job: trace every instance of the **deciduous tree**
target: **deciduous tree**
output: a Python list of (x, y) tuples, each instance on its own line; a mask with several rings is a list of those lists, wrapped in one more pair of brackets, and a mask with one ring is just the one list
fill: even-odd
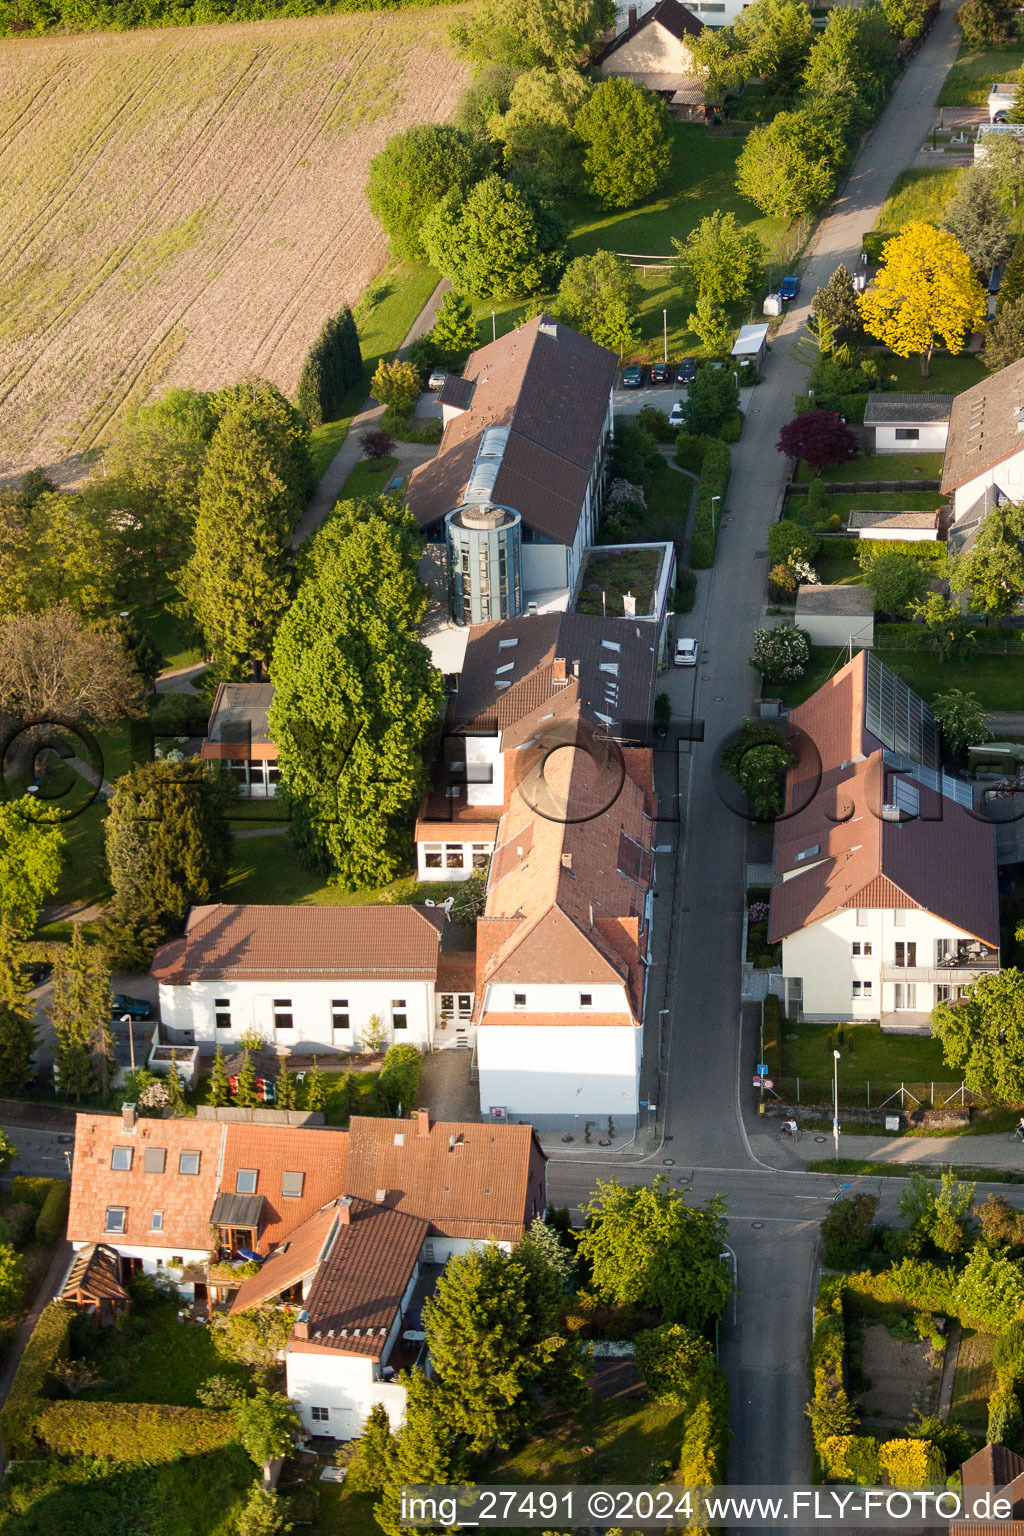
[(798, 415), (781, 429), (777, 450), (795, 461), (803, 460), (819, 474), (825, 467), (848, 462), (859, 457), (859, 439), (834, 411), (814, 410)]
[[(1015, 133), (985, 135), (983, 167), (999, 194), (1016, 208), (1024, 189), (1024, 140)], [(1022, 245), (1022, 259), (1024, 259), (1024, 245)]]
[(452, 194), (435, 205), (423, 228), (423, 242), (430, 261), (459, 291), (475, 297), (506, 298), (542, 292), (553, 285), (564, 265), (563, 245), (567, 231), (564, 221), (526, 187), (517, 187), (494, 174), (476, 183), (463, 199)]
[(591, 255), (576, 257), (567, 267), (558, 289), (557, 311), (569, 324), (601, 345), (618, 351), (620, 355), (637, 344), (640, 338), (639, 311), (642, 293), (635, 271), (611, 251), (597, 251)]
[(951, 562), (948, 575), (950, 589), (954, 594), (968, 592), (972, 611), (998, 616), (1013, 611), (1024, 592), (1024, 503), (1006, 502), (991, 511), (984, 520), (972, 547)]
[(882, 10), (886, 21), (894, 37), (908, 42), (916, 40), (922, 33), (929, 9), (929, 0), (881, 0)]
[(211, 1320), (211, 1332), (217, 1351), (226, 1359), (267, 1374), (277, 1368), (279, 1355), (286, 1346), (295, 1322), (294, 1308), (259, 1306), (236, 1314), (216, 1314)]
[(944, 742), (953, 754), (958, 754), (969, 746), (992, 740), (992, 733), (987, 724), (986, 713), (975, 694), (956, 689), (952, 689), (935, 697), (932, 703), (933, 712), (942, 729)]
[(514, 175), (530, 176), (545, 193), (563, 194), (579, 190), (582, 176), (582, 152), (573, 130), (577, 113), (590, 94), (592, 83), (575, 68), (552, 69), (536, 68), (522, 73), (513, 85), (506, 111), (492, 114), (487, 124), (488, 137), (501, 146), (506, 169)]
[(731, 27), (712, 28), (705, 25), (698, 35), (686, 40), (698, 70), (703, 76), (705, 84), (705, 96), (708, 104), (721, 105), (727, 94), (740, 88), (749, 72), (745, 52), (739, 43)]
[(597, 1194), (586, 1206), (586, 1225), (579, 1242), (580, 1252), (591, 1263), (594, 1291), (616, 1304), (642, 1306), (661, 1314), (664, 1320), (697, 1329), (723, 1313), (733, 1286), (721, 1256), (725, 1240), (724, 1201), (717, 1195), (698, 1207), (686, 1205), (682, 1192), (675, 1192), (661, 1176), (649, 1184), (625, 1187), (616, 1180), (597, 1182)]
[[(867, 546), (858, 553), (858, 560), (866, 585), (873, 591), (876, 609), (900, 617), (911, 612), (922, 597), (928, 585), (929, 576), (925, 561), (894, 552), (875, 553)], [(866, 546), (874, 541), (863, 541)]]
[(575, 118), (575, 131), (584, 148), (584, 174), (589, 192), (607, 208), (631, 207), (652, 195), (667, 177), (671, 160), (670, 118), (665, 104), (654, 92), (621, 76), (611, 76), (598, 84)]
[(381, 359), (372, 378), (371, 390), (374, 398), (399, 416), (408, 416), (418, 401), (421, 391), (420, 375), (411, 361), (395, 357), (392, 361)]
[(752, 131), (746, 139), (737, 163), (737, 188), (766, 214), (791, 220), (801, 217), (820, 206), (833, 192), (845, 149), (841, 135), (829, 126), (819, 113), (803, 109), (780, 113), (769, 123)]
[(696, 435), (713, 435), (738, 412), (738, 392), (734, 376), (731, 370), (703, 367), (698, 370), (696, 379), (689, 387), (683, 410), (683, 428), (685, 432)]
[(697, 298), (695, 310), (687, 316), (687, 326), (698, 337), (709, 358), (722, 357), (728, 350), (734, 332), (724, 308), (705, 295)]
[[(776, 727), (767, 722), (756, 722), (744, 717), (736, 739), (722, 753), (721, 768), (740, 785), (745, 794), (748, 812), (755, 820), (768, 821), (778, 817), (785, 806), (785, 771), (797, 761), (796, 754)], [(790, 631), (798, 635), (802, 631)]]
[(0, 913), (10, 924), (14, 934), (26, 938), (35, 928), (43, 900), (57, 889), (60, 878), (65, 836), (58, 826), (46, 822), (44, 808), (38, 807), (29, 796), (16, 801), (0, 802)]
[(107, 624), (87, 622), (66, 603), (40, 612), (14, 614), (0, 622), (0, 706), (10, 715), (56, 722), (81, 722), (102, 725), (143, 713), (141, 681), (128, 656), (120, 633)]
[(657, 1402), (674, 1405), (689, 1411), (711, 1386), (716, 1376), (714, 1353), (708, 1339), (692, 1329), (676, 1324), (667, 1324), (637, 1334), (635, 1340), (635, 1361), (653, 1399)]
[(565, 67), (574, 65), (585, 55), (590, 45), (614, 24), (614, 7), (610, 0), (484, 0), (469, 19), (456, 23), (449, 34), (457, 50), (470, 59), (484, 63), (496, 61), (522, 68), (541, 66)]
[(784, 91), (795, 83), (809, 51), (813, 32), (813, 23), (809, 8), (799, 0), (755, 0), (740, 13), (734, 27), (735, 35), (747, 53), (748, 73), (763, 76), (775, 92)]
[(7, 1095), (21, 1093), (30, 1074), (30, 1063), (36, 1040), (33, 1006), (30, 995), (32, 988), (22, 940), (11, 914), (0, 900), (0, 1093)]
[(960, 659), (971, 645), (976, 643), (977, 636), (968, 619), (962, 614), (958, 603), (949, 601), (939, 593), (927, 593), (924, 599), (913, 606), (912, 613), (915, 620), (923, 625), (929, 633), (932, 645), (938, 655), (940, 663), (949, 658)]
[(1006, 1103), (1018, 1104), (1024, 1100), (1024, 973), (1012, 966), (1000, 972), (980, 976), (957, 1003), (939, 1002), (932, 1011), (932, 1032), (940, 1041), (947, 1064), (963, 1076), (968, 1088), (981, 1094), (992, 1095)]
[(673, 269), (673, 280), (681, 284), (691, 301), (704, 296), (717, 305), (745, 301), (762, 281), (765, 258), (764, 246), (754, 231), (740, 226), (734, 213), (716, 211), (702, 219), (699, 225), (692, 230), (684, 243), (674, 238), (672, 243), (679, 257)]
[(258, 1388), (252, 1396), (239, 1398), (231, 1409), (240, 1442), (249, 1456), (263, 1471), (264, 1481), (268, 1481), (271, 1462), (288, 1453), (301, 1429), (301, 1423), (295, 1406), (287, 1397)]
[(810, 660), (810, 642), (806, 632), (791, 626), (785, 625), (772, 629), (755, 629), (750, 664), (766, 679), (784, 681), (802, 677)]
[(449, 360), (459, 359), (476, 345), (476, 324), (469, 302), (453, 290), (448, 290), (444, 295), (437, 312), (431, 335), (440, 352)]
[(966, 0), (957, 11), (957, 24), (960, 29), (962, 41), (967, 47), (975, 49), (1004, 46), (1013, 42), (1016, 35), (1016, 9), (1011, 0)]
[(453, 193), (461, 198), (488, 170), (489, 156), (485, 145), (452, 124), (430, 123), (414, 126), (394, 135), (370, 162), (366, 193), (370, 209), (388, 236), (393, 255), (409, 259), (423, 259), (422, 229), (428, 215), (440, 200)]
[(983, 324), (987, 311), (987, 295), (973, 274), (967, 254), (954, 236), (920, 220), (910, 222), (882, 248), (883, 263), (872, 287), (858, 299), (866, 330), (901, 357), (920, 354), (922, 376), (927, 378), (933, 349), (940, 340), (952, 354), (962, 351), (972, 331)]

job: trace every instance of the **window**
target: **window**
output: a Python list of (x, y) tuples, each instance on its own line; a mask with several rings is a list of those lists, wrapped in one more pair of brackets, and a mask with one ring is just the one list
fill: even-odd
[(350, 1026), (350, 1018), (348, 1000), (344, 999), (334, 999), (331, 1004), (332, 1029), (337, 1030), (348, 1030)]
[(916, 942), (910, 942), (896, 941), (895, 946), (895, 965), (900, 968), (915, 967), (917, 962)]
[(320, 1406), (312, 1406), (310, 1411), (312, 1423), (327, 1423), (329, 1420), (329, 1408)]
[(894, 987), (895, 998), (894, 1003), (896, 1010), (912, 1010), (917, 1008), (917, 989), (916, 984), (896, 983)]
[(907, 920), (907, 916), (906, 909), (894, 909), (893, 917), (894, 926), (906, 926)]
[(460, 1015), (469, 1015), (472, 1011), (472, 994), (460, 994), (458, 997), (458, 1006)]
[(857, 909), (856, 914), (856, 926), (869, 926), (869, 911), (865, 909)]
[(916, 428), (895, 428), (895, 441), (918, 441), (920, 437), (920, 431)]
[(795, 855), (794, 862), (801, 862), (818, 854), (820, 850), (820, 844), (814, 844), (802, 850)]
[(588, 1008), (592, 1006), (592, 993), (581, 993), (579, 995), (579, 1006), (582, 1008)]
[(134, 1150), (130, 1147), (116, 1146), (111, 1149), (111, 1169), (117, 1171), (131, 1171)]
[(514, 993), (514, 1007), (518, 1009), (526, 1007), (526, 993)]
[(231, 1029), (230, 999), (216, 999), (214, 1003), (215, 1017), (215, 1028), (220, 1029)]
[(273, 1003), (274, 1025), (276, 1030), (291, 1030), (294, 1024), (291, 999), (275, 999)]
[(472, 864), (473, 868), (485, 868), (489, 862), (490, 850), (488, 844), (472, 844)]
[(201, 1155), (199, 1151), (186, 1150), (179, 1153), (179, 1174), (193, 1176), (198, 1175), (200, 1168)]
[(871, 980), (863, 981), (854, 980), (852, 984), (852, 993), (854, 1000), (858, 1000), (862, 998), (870, 998), (872, 995), (873, 984)]
[(935, 997), (936, 1003), (951, 1001), (951, 994), (952, 990), (951, 986), (947, 984), (937, 985), (935, 989)]
[(446, 847), (446, 867), (453, 870), (457, 869), (461, 870), (464, 866), (464, 849), (462, 844), (448, 844)]
[(393, 999), (391, 1004), (392, 1012), (392, 1025), (394, 1030), (405, 1030), (408, 1026), (408, 1019), (406, 1009), (406, 1001), (402, 999)]
[(941, 966), (949, 961), (953, 954), (952, 947), (952, 941), (948, 939), (938, 939), (936, 942), (936, 964)]
[(440, 994), (440, 1006), (441, 1014), (449, 1016), (454, 1013), (454, 994)]
[(302, 1198), (304, 1182), (304, 1171), (282, 1171), (282, 1196), (288, 1198)]
[(150, 1231), (162, 1231), (163, 1227), (163, 1210), (154, 1210), (151, 1214)]
[(868, 957), (872, 955), (872, 941), (853, 941), (851, 948), (853, 957), (862, 956)]
[(143, 1167), (145, 1173), (161, 1174), (165, 1171), (166, 1157), (166, 1149), (153, 1147), (145, 1150)]
[(123, 1234), (126, 1228), (126, 1207), (109, 1207), (106, 1209), (104, 1230), (106, 1233)]
[(438, 844), (424, 844), (425, 855), (424, 862), (426, 868), (439, 869), (443, 867), (443, 852), (442, 845)]
[(256, 1194), (258, 1179), (258, 1169), (240, 1169), (236, 1170), (236, 1192), (242, 1194)]

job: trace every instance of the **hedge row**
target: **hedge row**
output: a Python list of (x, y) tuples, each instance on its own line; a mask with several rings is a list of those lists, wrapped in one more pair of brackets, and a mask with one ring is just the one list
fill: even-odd
[[(919, 625), (911, 623), (875, 624), (875, 647), (911, 650), (932, 650), (935, 644), (934, 636), (926, 629)], [(976, 645), (973, 649), (973, 654), (1024, 650), (1024, 631), (1002, 627), (984, 626), (979, 623)]]
[(947, 547), (942, 541), (885, 540), (869, 539), (856, 541), (861, 549), (869, 548), (872, 554), (876, 556), (895, 554), (924, 561), (931, 561), (938, 565), (945, 565), (947, 560)]
[(13, 1180), (12, 1194), (14, 1202), (30, 1205), (38, 1215), (55, 1183), (63, 1182), (48, 1177), (16, 1176)]
[(36, 1240), (43, 1246), (54, 1247), (63, 1235), (67, 1224), (70, 1199), (70, 1185), (64, 1181), (56, 1180), (46, 1196), (36, 1221), (35, 1228)]
[[(717, 534), (725, 508), (725, 497), (730, 477), (731, 457), (728, 445), (716, 439), (707, 439), (699, 481), (693, 534), (690, 546), (690, 565), (696, 569), (706, 569), (713, 565), (717, 542)], [(716, 496), (719, 500), (713, 515), (713, 500)]]
[(0, 1434), (6, 1459), (25, 1458), (34, 1450), (34, 1427), (42, 1401), (49, 1390), (54, 1366), (68, 1356), (72, 1310), (61, 1302), (53, 1301), (43, 1310), (26, 1346), (0, 1416)]
[(401, 9), (411, 5), (448, 4), (453, 0), (328, 0), (328, 4), (312, 0), (12, 0), (0, 5), (0, 36), (57, 31), (78, 32), (89, 30), (127, 30), (139, 27), (183, 26), (350, 12)]
[(350, 309), (346, 306), (339, 314), (326, 321), (307, 355), (302, 368), (297, 393), (297, 406), (312, 428), (337, 418), (347, 391), (362, 378), (363, 366), (357, 329)]
[(53, 1454), (115, 1458), (119, 1461), (157, 1462), (221, 1449), (237, 1439), (237, 1427), (230, 1411), (134, 1403), (59, 1401), (39, 1405), (34, 1427), (37, 1436)]

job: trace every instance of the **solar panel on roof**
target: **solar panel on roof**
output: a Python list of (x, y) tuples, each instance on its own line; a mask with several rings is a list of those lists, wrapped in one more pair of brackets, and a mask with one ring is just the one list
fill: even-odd
[(937, 768), (939, 764), (938, 735), (934, 716), (920, 698), (899, 678), (882, 663), (873, 652), (868, 651), (866, 670), (865, 726), (884, 746), (929, 768)]

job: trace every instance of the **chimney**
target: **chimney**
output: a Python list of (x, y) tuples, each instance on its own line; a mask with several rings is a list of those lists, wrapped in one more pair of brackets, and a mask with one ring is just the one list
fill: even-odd
[(338, 1201), (338, 1217), (341, 1225), (350, 1225), (352, 1218), (352, 1197), (343, 1194)]
[(309, 1336), (309, 1329), (307, 1321), (296, 1321), (293, 1327), (293, 1336), (298, 1339), (308, 1340)]
[(578, 659), (573, 661), (573, 676), (578, 679), (580, 675), (580, 663)]
[(636, 26), (638, 17), (637, 6), (633, 5), (628, 8), (628, 27), (631, 31)]
[(561, 863), (562, 867), (568, 870), (572, 869), (572, 852), (563, 852), (561, 855)]
[(420, 1108), (416, 1111), (417, 1129), (417, 1135), (420, 1137), (428, 1136), (430, 1131), (430, 1111), (426, 1108)]
[(133, 1134), (136, 1128), (137, 1112), (135, 1104), (131, 1103), (124, 1103), (122, 1106), (122, 1128), (124, 1133)]
[(555, 657), (553, 661), (553, 681), (557, 683), (565, 683), (567, 680), (567, 664), (565, 658), (561, 657)]
[(455, 1145), (455, 1135), (451, 1134), (449, 1137), (449, 1150), (450, 1152), (454, 1151)]

